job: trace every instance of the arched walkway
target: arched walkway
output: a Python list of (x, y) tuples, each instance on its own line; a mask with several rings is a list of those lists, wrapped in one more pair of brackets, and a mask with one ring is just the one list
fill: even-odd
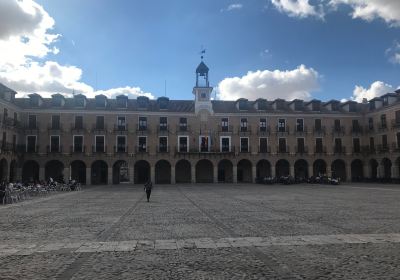
[(271, 165), (269, 161), (267, 160), (259, 160), (256, 166), (256, 177), (258, 178), (262, 178), (271, 177)]
[(213, 166), (212, 162), (206, 159), (201, 159), (203, 160), (199, 160), (196, 165), (196, 183), (212, 183), (213, 181), (214, 172), (213, 171)]
[(175, 177), (176, 183), (191, 183), (191, 165), (189, 161), (185, 160), (182, 159), (177, 162), (175, 166)]
[(35, 161), (31, 160), (24, 162), (22, 169), (22, 181), (25, 182), (32, 182), (39, 181), (39, 164)]
[(160, 160), (156, 163), (155, 168), (155, 183), (158, 184), (170, 184), (171, 182), (171, 166), (169, 162), (165, 160)]
[(295, 177), (297, 179), (308, 179), (309, 175), (308, 172), (308, 164), (306, 160), (302, 159), (298, 160), (297, 160), (294, 165)]
[(82, 184), (86, 184), (86, 164), (82, 161), (78, 160), (74, 160), (76, 161), (71, 162), (70, 166), (71, 178), (72, 180), (76, 180), (78, 182)]
[(218, 182), (228, 183), (232, 183), (233, 181), (233, 165), (231, 161), (226, 159), (222, 159), (218, 164)]
[(314, 161), (313, 166), (313, 173), (315, 177), (318, 177), (323, 175), (327, 173), (327, 165), (325, 161), (321, 159), (318, 159)]
[(54, 179), (55, 181), (59, 182), (63, 182), (64, 179), (68, 179), (69, 178), (64, 178), (63, 172), (64, 168), (64, 164), (61, 162), (57, 160), (50, 160), (52, 161), (48, 161), (45, 165), (45, 180), (48, 181), (50, 177)]
[(107, 163), (101, 160), (96, 160), (98, 161), (93, 162), (91, 168), (91, 181), (93, 185), (102, 185), (102, 184), (106, 185), (108, 182), (108, 167)]
[(126, 161), (122, 160), (119, 160), (115, 162), (113, 166), (113, 184), (117, 184), (127, 182), (129, 182), (129, 171), (128, 164)]
[(4, 182), (8, 181), (8, 164), (7, 160), (3, 158), (3, 159), (0, 160), (0, 182)]
[(10, 164), (9, 181), (11, 182), (15, 182), (17, 177), (17, 164), (16, 160), (12, 160)]
[(335, 178), (340, 178), (342, 182), (343, 181), (346, 181), (346, 166), (344, 161), (340, 159), (336, 159), (338, 160), (333, 161), (331, 167), (332, 173), (332, 177)]
[(377, 180), (378, 176), (378, 167), (379, 165), (377, 161), (378, 160), (372, 159), (369, 161), (370, 175), (370, 179), (374, 181)]
[(385, 157), (382, 161), (382, 170), (383, 172), (382, 177), (386, 180), (390, 180), (391, 178), (391, 171), (392, 163), (390, 159), (386, 158)]
[(353, 160), (351, 164), (351, 180), (354, 182), (360, 182), (362, 181), (364, 177), (363, 170), (363, 164), (361, 160), (359, 159), (355, 159), (357, 160)]
[(239, 161), (237, 165), (237, 181), (239, 182), (243, 182), (250, 183), (253, 181), (252, 174), (252, 165), (250, 161), (245, 159), (243, 159)]
[(279, 160), (278, 160), (276, 164), (276, 177), (279, 178), (283, 176), (288, 176), (290, 173), (290, 165), (288, 161), (283, 159)]
[(134, 177), (135, 175), (134, 182), (136, 184), (143, 184), (150, 180), (150, 165), (147, 161), (143, 160), (140, 160), (136, 162), (134, 168)]

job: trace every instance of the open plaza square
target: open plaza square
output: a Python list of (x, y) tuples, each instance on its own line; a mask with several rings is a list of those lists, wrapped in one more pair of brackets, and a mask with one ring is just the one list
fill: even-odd
[(149, 204), (141, 185), (121, 185), (88, 187), (76, 192), (59, 192), (45, 196), (32, 198), (21, 202), (0, 206), (0, 279), (400, 279), (400, 186), (387, 184), (345, 184), (337, 186), (304, 184), (294, 185), (214, 184), (188, 184), (184, 185), (155, 185)]

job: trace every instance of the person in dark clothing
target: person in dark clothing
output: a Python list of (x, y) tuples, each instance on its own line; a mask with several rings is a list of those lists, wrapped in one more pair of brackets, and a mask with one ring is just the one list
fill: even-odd
[(152, 182), (149, 180), (144, 186), (144, 190), (146, 193), (147, 197), (147, 201), (148, 203), (150, 198), (152, 187)]

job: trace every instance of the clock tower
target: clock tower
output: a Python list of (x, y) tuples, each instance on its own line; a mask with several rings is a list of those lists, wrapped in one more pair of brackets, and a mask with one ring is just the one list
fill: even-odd
[(203, 110), (207, 110), (209, 114), (212, 114), (213, 112), (211, 101), (211, 95), (213, 88), (209, 84), (209, 79), (208, 77), (209, 69), (203, 61), (203, 56), (202, 60), (196, 69), (196, 84), (193, 89), (193, 93), (195, 96), (195, 110), (196, 114)]

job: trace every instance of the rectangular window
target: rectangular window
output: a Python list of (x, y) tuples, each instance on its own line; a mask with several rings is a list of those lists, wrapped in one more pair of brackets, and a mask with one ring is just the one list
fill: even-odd
[(159, 137), (159, 152), (168, 152), (168, 137), (164, 136), (163, 137)]
[(385, 149), (389, 148), (388, 147), (387, 135), (382, 135), (382, 147)]
[(387, 127), (386, 119), (386, 115), (384, 114), (382, 114), (381, 117), (381, 127), (382, 129), (386, 129)]
[(241, 118), (240, 123), (240, 131), (242, 132), (246, 132), (248, 129), (248, 125), (247, 118)]
[(106, 104), (105, 100), (106, 102), (105, 98), (100, 97), (96, 97), (98, 98), (95, 98), (95, 103), (97, 108), (104, 108)]
[(4, 108), (3, 113), (4, 113), (3, 116), (3, 120), (6, 120), (8, 117), (8, 109), (6, 108)]
[(28, 128), (31, 129), (36, 129), (37, 127), (37, 116), (35, 115), (29, 115), (28, 120)]
[(147, 117), (139, 117), (139, 129), (140, 131), (144, 131), (147, 130)]
[(342, 153), (342, 140), (339, 138), (335, 138), (334, 145), (334, 152), (337, 153)]
[(259, 128), (261, 132), (266, 132), (267, 128), (267, 123), (266, 118), (260, 118), (259, 124)]
[(96, 116), (96, 129), (100, 130), (104, 130), (105, 129), (104, 120), (104, 116)]
[(316, 138), (316, 142), (314, 143), (316, 143), (315, 150), (316, 153), (323, 153), (323, 139), (321, 138)]
[(60, 129), (60, 116), (58, 115), (53, 115), (51, 119), (52, 120), (51, 127), (53, 130), (57, 130)]
[(315, 131), (321, 131), (322, 129), (322, 123), (321, 119), (315, 119), (314, 122)]
[(179, 152), (188, 152), (188, 137), (184, 136), (182, 137), (178, 137), (179, 147)]
[(85, 99), (81, 97), (75, 97), (74, 99), (75, 107), (80, 107), (80, 108), (84, 107), (85, 103)]
[(399, 110), (395, 112), (395, 120), (396, 124), (399, 124), (400, 122), (400, 110)]
[(75, 116), (75, 129), (83, 129), (83, 116)]
[(17, 145), (17, 136), (15, 135), (13, 135), (12, 141), (12, 145), (13, 151), (16, 151)]
[(221, 152), (230, 152), (230, 137), (221, 137)]
[(83, 136), (79, 136), (75, 135), (74, 137), (73, 135), (73, 150), (75, 153), (79, 153), (83, 152)]
[(240, 138), (240, 152), (244, 152), (245, 153), (249, 152), (249, 138), (242, 138), (244, 137)]
[(334, 129), (336, 132), (340, 132), (341, 130), (341, 124), (340, 120), (336, 119), (335, 121), (334, 119)]
[(209, 137), (207, 136), (200, 136), (200, 152), (209, 152), (210, 150)]
[(369, 147), (371, 151), (375, 151), (375, 148), (374, 137), (370, 137), (369, 142), (369, 144), (370, 142)]
[(304, 138), (297, 138), (297, 152), (300, 153), (305, 153), (305, 143)]
[(221, 121), (221, 131), (223, 132), (227, 132), (229, 129), (229, 122), (228, 118), (222, 118)]
[(26, 139), (27, 143), (26, 144), (26, 151), (30, 153), (36, 152), (36, 138), (38, 137), (34, 136), (27, 136)]
[(117, 135), (117, 139), (116, 152), (119, 153), (125, 153), (126, 151), (126, 136), (120, 136), (122, 135), (118, 136)]
[(60, 150), (60, 138), (57, 134), (57, 136), (50, 136), (50, 152), (59, 152)]
[(400, 146), (400, 132), (396, 133), (397, 147), (399, 150)]
[(263, 137), (259, 139), (260, 149), (259, 148), (260, 153), (267, 153), (268, 151), (268, 142), (266, 137)]
[(286, 130), (286, 120), (284, 119), (279, 119), (278, 122), (278, 132), (285, 132)]
[(146, 152), (147, 150), (147, 137), (139, 136), (138, 139), (138, 152)]
[(160, 124), (159, 122), (160, 131), (166, 131), (168, 129), (167, 118), (168, 117), (160, 117)]
[(126, 117), (124, 116), (118, 116), (117, 119), (117, 130), (121, 131), (125, 131), (126, 129)]
[(14, 121), (14, 123), (15, 125), (18, 120), (18, 116), (17, 112), (14, 112), (14, 119), (13, 117)]
[(117, 98), (117, 107), (120, 108), (126, 108), (127, 106), (127, 99), (124, 97), (119, 97), (121, 98)]
[(105, 152), (105, 136), (103, 135), (96, 135), (95, 138), (95, 150), (97, 153), (101, 153)]
[(296, 131), (299, 132), (304, 132), (304, 120), (302, 119), (297, 119), (296, 122)]
[(360, 132), (360, 128), (359, 121), (357, 120), (352, 120), (352, 126), (353, 132)]
[(361, 149), (360, 143), (360, 139), (358, 138), (353, 138), (353, 149), (354, 153), (360, 153)]
[(368, 126), (369, 130), (373, 130), (374, 129), (374, 125), (373, 118), (369, 118), (368, 121)]
[(279, 153), (286, 153), (287, 151), (286, 142), (286, 138), (280, 138), (279, 137), (278, 144)]
[(180, 118), (179, 125), (180, 132), (181, 131), (187, 131), (187, 118)]

